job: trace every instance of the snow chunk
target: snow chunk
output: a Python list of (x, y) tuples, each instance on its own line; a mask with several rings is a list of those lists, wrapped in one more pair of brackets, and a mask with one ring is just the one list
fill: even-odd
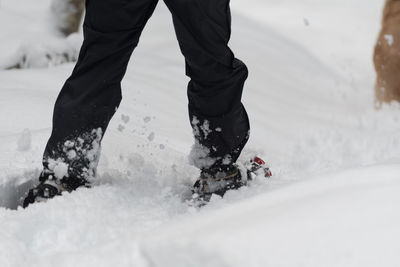
[(192, 122), (191, 122), (193, 130), (193, 133), (195, 137), (197, 137), (201, 134), (200, 133), (198, 125), (200, 122), (197, 118), (196, 116), (193, 116)]
[(121, 116), (121, 120), (126, 124), (130, 121), (130, 117), (127, 115), (122, 114)]
[(54, 175), (57, 179), (61, 179), (68, 176), (68, 171), (69, 165), (60, 159), (56, 160), (50, 159), (48, 161), (48, 167), (54, 174)]
[(118, 127), (118, 131), (123, 132), (125, 128), (125, 126), (121, 124), (119, 124)]
[(146, 124), (147, 123), (151, 121), (151, 117), (149, 116), (147, 116), (143, 118), (143, 120)]
[(201, 127), (200, 125), (200, 127), (203, 132), (205, 140), (206, 138), (207, 140), (208, 135), (212, 132), (210, 128), (209, 121), (207, 120), (206, 119)]
[(75, 146), (75, 142), (69, 140), (64, 142), (64, 147), (69, 148), (73, 148)]
[(70, 160), (74, 159), (77, 155), (76, 151), (72, 149), (73, 150), (69, 150), (67, 153), (67, 156), (69, 160)]
[(201, 169), (209, 167), (213, 165), (216, 161), (216, 159), (214, 159), (209, 156), (210, 152), (210, 150), (202, 145), (196, 140), (194, 145), (192, 147), (189, 157), (189, 163), (194, 166)]
[(61, 179), (64, 177), (68, 176), (68, 171), (69, 165), (63, 162), (59, 162), (54, 169), (54, 174), (56, 178)]
[[(195, 137), (200, 137), (202, 132), (204, 138), (207, 139), (208, 135), (213, 131), (210, 128), (210, 124), (208, 120), (203, 120), (205, 121), (201, 124), (199, 120), (196, 116), (193, 116), (192, 122), (191, 122), (193, 130), (193, 133)], [(201, 129), (201, 133), (200, 131)]]
[(153, 141), (155, 137), (155, 133), (153, 132), (152, 132), (148, 135), (147, 139), (151, 142)]

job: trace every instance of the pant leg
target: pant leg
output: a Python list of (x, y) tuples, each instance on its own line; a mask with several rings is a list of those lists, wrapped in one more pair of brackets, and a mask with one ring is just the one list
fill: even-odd
[(244, 63), (236, 59), (228, 45), (231, 33), (231, 21), (229, 0), (165, 0), (172, 14), (177, 37), (186, 62), (186, 73), (191, 79), (188, 86), (189, 112), (190, 121), (194, 131), (195, 139), (195, 144), (192, 150), (192, 158), (194, 165), (200, 168), (209, 168), (213, 165), (229, 164), (237, 160), (238, 156), (248, 140), (250, 127), (248, 117), (241, 100), (243, 87), (248, 75), (248, 71)]
[(67, 180), (77, 179), (78, 183), (94, 175), (100, 151), (100, 143), (106, 129), (121, 100), (121, 81), (125, 73), (130, 56), (133, 50), (138, 44), (140, 35), (147, 21), (153, 12), (158, 0), (86, 0), (86, 13), (83, 26), (84, 34), (84, 40), (77, 63), (71, 75), (65, 83), (56, 101), (54, 109), (52, 133), (46, 147), (43, 159), (44, 173), (55, 174), (56, 178)]

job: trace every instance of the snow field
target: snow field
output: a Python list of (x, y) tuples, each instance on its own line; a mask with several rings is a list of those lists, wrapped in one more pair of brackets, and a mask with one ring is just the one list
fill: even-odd
[[(24, 210), (16, 210), (23, 192), (34, 183), (39, 171), (41, 156), (51, 129), (51, 115), (54, 101), (63, 82), (71, 72), (74, 65), (68, 64), (50, 68), (0, 71), (0, 169), (0, 266), (188, 266), (399, 266), (399, 196), (399, 106), (393, 105), (375, 112), (372, 98), (374, 74), (370, 65), (372, 49), (379, 24), (381, 1), (367, 1), (360, 8), (360, 0), (344, 1), (270, 1), (250, 0), (246, 2), (233, 1), (233, 37), (231, 45), (237, 56), (247, 63), (250, 73), (243, 100), (251, 118), (251, 140), (240, 161), (259, 154), (271, 165), (274, 177), (269, 180), (258, 178), (247, 187), (227, 194), (223, 199), (214, 197), (209, 205), (199, 211), (183, 203), (198, 172), (188, 164), (187, 156), (192, 143), (191, 130), (187, 119), (184, 62), (175, 39), (170, 16), (162, 2), (150, 21), (133, 56), (123, 84), (123, 101), (104, 138), (98, 178), (93, 188), (80, 190)], [(32, 57), (32, 66), (47, 66), (35, 49), (52, 42), (56, 51), (65, 50), (66, 43), (61, 43), (49, 32), (46, 11), (50, 1), (2, 0), (0, 6), (0, 66), (24, 46), (38, 58)], [(72, 50), (76, 51), (79, 38), (78, 34)]]

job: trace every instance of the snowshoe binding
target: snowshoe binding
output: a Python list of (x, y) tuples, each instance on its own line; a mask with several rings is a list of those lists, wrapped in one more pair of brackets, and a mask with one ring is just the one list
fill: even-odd
[(256, 177), (259, 176), (263, 176), (267, 178), (269, 178), (272, 176), (272, 172), (270, 170), (266, 165), (265, 161), (258, 157), (254, 157), (246, 167), (247, 171), (247, 178), (248, 180), (252, 180)]

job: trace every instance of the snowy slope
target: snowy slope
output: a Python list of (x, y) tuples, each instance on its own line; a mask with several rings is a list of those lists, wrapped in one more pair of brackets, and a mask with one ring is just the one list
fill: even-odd
[[(225, 208), (222, 213), (218, 210), (206, 210), (194, 218), (187, 219), (167, 226), (167, 228), (151, 233), (152, 237), (143, 236), (143, 258), (155, 266), (397, 266), (400, 262), (398, 255), (400, 231), (398, 227), (400, 220), (398, 209), (394, 203), (399, 203), (400, 199), (399, 190), (400, 182), (398, 174), (400, 170), (399, 164), (356, 169), (313, 179), (275, 190)], [(222, 206), (227, 203), (217, 203)]]
[[(381, 1), (370, 1), (356, 12), (350, 13), (361, 1), (324, 1), (324, 9), (314, 1), (264, 1), (250, 0), (246, 2), (232, 1), (234, 11), (232, 48), (249, 66), (250, 74), (243, 100), (251, 117), (252, 137), (241, 161), (255, 153), (261, 154), (270, 164), (275, 175), (272, 180), (257, 179), (250, 187), (228, 193), (224, 199), (215, 198), (201, 212), (188, 207), (183, 201), (197, 174), (196, 170), (189, 166), (186, 157), (192, 143), (191, 130), (187, 121), (184, 63), (174, 36), (170, 15), (161, 2), (143, 35), (139, 48), (135, 51), (123, 84), (123, 101), (104, 139), (97, 184), (91, 190), (85, 189), (24, 210), (15, 210), (19, 198), (37, 176), (42, 152), (50, 131), (53, 103), (63, 82), (74, 67), (70, 64), (52, 68), (0, 71), (0, 262), (0, 266), (186, 266), (394, 266), (400, 265), (396, 252), (400, 249), (398, 225), (400, 219), (397, 209), (400, 194), (399, 173), (400, 164), (399, 108), (395, 105), (378, 112), (374, 110), (372, 95), (374, 75), (369, 63), (379, 21)], [(15, 32), (26, 32), (30, 42), (51, 40), (45, 13), (49, 0), (2, 0), (0, 6), (1, 62), (27, 41)], [(302, 18), (299, 25), (290, 21), (290, 12), (309, 18), (309, 36), (301, 36), (305, 26)], [(369, 31), (359, 31), (358, 42), (350, 42), (356, 28), (366, 16)], [(328, 20), (337, 13), (348, 14), (343, 20)], [(28, 27), (24, 27), (27, 13), (34, 17)], [(332, 57), (323, 53), (327, 50), (339, 52)], [(14, 21), (14, 32), (7, 27), (10, 20)], [(346, 37), (347, 50), (338, 40)], [(358, 49), (360, 39), (364, 49)], [(339, 66), (349, 66), (345, 71)], [(317, 29), (325, 29), (323, 34)]]
[(373, 49), (380, 27), (381, 10), (385, 1), (381, 0), (343, 0), (329, 1), (307, 0), (298, 1), (290, 0), (249, 0), (247, 1), (232, 1), (233, 7), (240, 13), (266, 23), (290, 39), (300, 44), (327, 65), (332, 68), (350, 82), (353, 89), (365, 92), (364, 88), (374, 80), (372, 58)]

